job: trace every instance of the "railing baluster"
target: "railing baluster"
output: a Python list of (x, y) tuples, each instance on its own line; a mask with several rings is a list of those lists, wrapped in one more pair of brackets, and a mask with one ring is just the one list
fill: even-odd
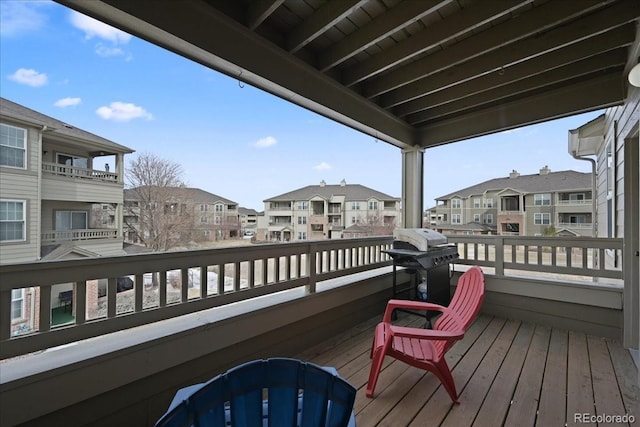
[(225, 292), (224, 274), (225, 272), (225, 264), (218, 264), (217, 288), (217, 295), (219, 296), (224, 294)]
[(200, 298), (203, 299), (207, 298), (208, 294), (208, 270), (207, 266), (200, 266)]
[(11, 330), (12, 298), (12, 289), (0, 291), (0, 340), (4, 341), (9, 339), (11, 336)]
[[(144, 279), (142, 274), (135, 275), (134, 298), (134, 312), (138, 312), (142, 311), (143, 295), (144, 283)], [(153, 282), (153, 277), (152, 280)]]
[(116, 317), (117, 313), (116, 311), (117, 309), (116, 296), (117, 298), (117, 278), (109, 278), (107, 281), (107, 318), (112, 318)]
[(39, 332), (45, 332), (51, 329), (51, 292), (52, 288), (51, 285), (44, 285), (40, 287), (40, 300), (39, 313), (40, 325)]
[(239, 291), (241, 288), (241, 284), (240, 277), (241, 279), (240, 270), (240, 262), (236, 262), (235, 264), (234, 262), (234, 291)]
[(255, 286), (255, 267), (257, 260), (249, 260), (247, 264), (248, 272), (247, 270), (248, 283), (248, 287), (250, 288), (254, 288)]
[(167, 304), (167, 272), (165, 271), (160, 271), (159, 274), (159, 306), (164, 308)]
[(86, 287), (87, 281), (80, 281), (74, 283), (74, 293), (75, 293), (72, 304), (74, 308), (75, 312), (75, 323), (79, 325), (80, 324), (84, 324), (86, 320)]

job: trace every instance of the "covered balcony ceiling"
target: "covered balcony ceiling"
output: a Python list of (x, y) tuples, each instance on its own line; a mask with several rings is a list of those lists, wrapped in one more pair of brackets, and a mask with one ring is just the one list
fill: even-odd
[(78, 0), (56, 1), (242, 81), (260, 88), (399, 147), (429, 147), (623, 103), (626, 92), (626, 76), (638, 58), (638, 23), (640, 4), (637, 0), (572, 1), (558, 0), (430, 0), (412, 1), (390, 0), (186, 0), (180, 1)]

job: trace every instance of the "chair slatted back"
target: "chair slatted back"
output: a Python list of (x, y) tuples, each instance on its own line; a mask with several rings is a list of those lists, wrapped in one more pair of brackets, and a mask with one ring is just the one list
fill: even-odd
[[(483, 273), (479, 267), (473, 266), (460, 276), (454, 295), (448, 307), (435, 323), (433, 329), (438, 330), (452, 331), (459, 330), (466, 330), (475, 318), (479, 312), (484, 298), (485, 290)], [(438, 351), (439, 355), (443, 354), (455, 343), (448, 341), (438, 341), (433, 344)]]
[(248, 362), (231, 369), (223, 374), (216, 376), (161, 419), (155, 426), (260, 426), (264, 425), (279, 426), (347, 426), (351, 417), (356, 391), (354, 387), (339, 377), (337, 373), (310, 363), (288, 358), (272, 358)]

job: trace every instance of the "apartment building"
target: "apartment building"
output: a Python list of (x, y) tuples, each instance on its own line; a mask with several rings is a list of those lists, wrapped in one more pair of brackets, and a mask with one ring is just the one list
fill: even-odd
[(157, 250), (168, 249), (173, 246), (178, 246), (192, 241), (202, 242), (237, 238), (241, 236), (241, 229), (238, 204), (233, 201), (197, 188), (183, 187), (156, 188), (140, 187), (125, 190), (124, 196), (125, 204), (124, 218), (125, 228), (125, 241), (133, 243), (144, 243), (149, 244), (150, 237), (157, 233), (164, 234), (163, 239), (173, 239), (172, 242), (164, 242)]
[(492, 179), (437, 198), (435, 208), (428, 210), (427, 215), (430, 226), (444, 233), (457, 234), (540, 235), (593, 236), (592, 174), (577, 172), (572, 170), (553, 172), (545, 165), (537, 174), (523, 175), (514, 170), (506, 177)]
[(327, 185), (324, 180), (318, 185), (311, 185), (264, 200), (265, 206), (264, 215), (258, 216), (258, 229), (257, 236), (258, 240), (279, 241), (318, 239), (332, 239), (348, 237), (350, 228), (359, 235), (390, 235), (395, 227), (400, 226), (401, 214), (401, 204), (399, 199), (358, 184), (347, 184), (344, 179), (337, 185)]
[[(3, 98), (0, 98), (0, 263), (9, 263), (116, 255), (123, 255), (123, 226), (122, 221), (124, 156), (133, 150)], [(38, 324), (38, 315), (31, 308), (40, 295), (35, 288), (12, 290), (12, 323), (16, 328), (29, 329)], [(54, 285), (51, 289), (51, 304), (54, 308), (71, 303), (73, 284)], [(111, 171), (104, 164), (116, 165)]]
[(257, 210), (241, 207), (238, 210), (242, 235), (246, 237), (250, 237), (255, 235), (257, 228), (257, 222), (258, 214)]

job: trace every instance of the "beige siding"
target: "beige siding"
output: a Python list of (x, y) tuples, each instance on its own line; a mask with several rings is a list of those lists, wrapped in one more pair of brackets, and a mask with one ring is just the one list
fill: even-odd
[(75, 201), (106, 203), (123, 203), (123, 188), (121, 184), (107, 183), (100, 181), (95, 181), (70, 178), (68, 177), (43, 174), (43, 199), (52, 200)]
[(39, 231), (40, 209), (38, 187), (39, 189), (38, 177), (39, 171), (40, 141), (38, 129), (22, 126), (3, 119), (2, 123), (22, 128), (27, 130), (27, 169), (0, 168), (0, 199), (26, 200), (26, 242), (21, 242), (0, 244), (0, 262), (7, 263), (38, 260), (39, 256)]

